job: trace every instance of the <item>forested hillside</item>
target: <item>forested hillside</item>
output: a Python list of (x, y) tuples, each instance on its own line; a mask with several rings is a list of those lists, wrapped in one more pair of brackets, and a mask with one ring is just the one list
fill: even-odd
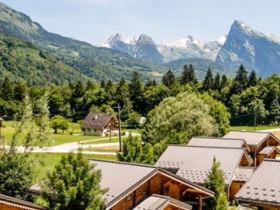
[(43, 85), (48, 84), (58, 84), (71, 82), (84, 81), (88, 81), (92, 79), (82, 74), (73, 68), (66, 64), (62, 62), (57, 58), (50, 53), (43, 51), (39, 50), (30, 43), (14, 38), (10, 38), (2, 36), (0, 39), (0, 80), (4, 80), (5, 77), (9, 77), (11, 81), (25, 80), (29, 84)]

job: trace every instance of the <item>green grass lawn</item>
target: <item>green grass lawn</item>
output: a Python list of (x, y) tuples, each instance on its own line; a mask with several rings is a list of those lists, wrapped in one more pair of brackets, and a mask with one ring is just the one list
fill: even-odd
[[(46, 176), (47, 172), (52, 171), (57, 163), (58, 163), (63, 155), (67, 155), (66, 154), (58, 153), (34, 153), (30, 154), (31, 157), (34, 162), (34, 167), (35, 171), (33, 183), (36, 183), (41, 180)], [(116, 158), (115, 156), (107, 155), (92, 155), (84, 154), (84, 157), (87, 158), (91, 158), (109, 160), (116, 160)]]
[(231, 126), (230, 130), (233, 131), (252, 131), (257, 130), (255, 131), (261, 130), (265, 130), (279, 128), (280, 130), (280, 126), (278, 125), (275, 126), (271, 125), (260, 125), (255, 127), (253, 126)]

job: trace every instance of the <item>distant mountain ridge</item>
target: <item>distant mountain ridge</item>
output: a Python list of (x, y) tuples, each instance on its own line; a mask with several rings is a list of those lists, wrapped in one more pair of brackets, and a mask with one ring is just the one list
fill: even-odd
[[(182, 67), (181, 65), (184, 60), (189, 62), (191, 60), (198, 62), (199, 61), (204, 64), (196, 66), (204, 66), (207, 64), (215, 69), (229, 74), (229, 75), (236, 71), (239, 65), (244, 64), (248, 71), (255, 70), (260, 76), (265, 77), (274, 73), (280, 73), (280, 39), (275, 36), (266, 35), (253, 29), (246, 24), (240, 21), (234, 21), (227, 36), (222, 36), (213, 41), (206, 41), (193, 37), (189, 35), (183, 38), (173, 41), (165, 43), (157, 43), (151, 38), (149, 38), (150, 42), (146, 42), (153, 46), (153, 51), (157, 51), (157, 58), (162, 58), (154, 61), (153, 56), (149, 56), (151, 62), (163, 64), (166, 67), (175, 68), (175, 70)], [(114, 36), (103, 46), (125, 52), (138, 59), (137, 48), (132, 47), (138, 44), (134, 41), (138, 39), (126, 38), (118, 34), (119, 39), (118, 42), (114, 42)], [(133, 52), (129, 51), (122, 51), (129, 46), (134, 49)], [(142, 50), (142, 54), (149, 55), (149, 48), (146, 48), (146, 52)]]

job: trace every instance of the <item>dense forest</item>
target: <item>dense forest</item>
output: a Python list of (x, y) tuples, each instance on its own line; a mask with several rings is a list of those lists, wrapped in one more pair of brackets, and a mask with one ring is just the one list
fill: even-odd
[(200, 94), (206, 94), (214, 99), (223, 103), (226, 107), (231, 116), (231, 125), (250, 124), (279, 124), (280, 102), (280, 76), (274, 75), (264, 79), (258, 78), (254, 71), (249, 74), (243, 66), (238, 69), (234, 78), (229, 78), (225, 75), (213, 74), (212, 70), (209, 68), (205, 77), (201, 82), (196, 79), (195, 70), (192, 65), (186, 65), (181, 75), (176, 78), (171, 70), (164, 75), (160, 84), (153, 80), (144, 83), (139, 73), (134, 72), (129, 81), (122, 79), (118, 82), (114, 83), (111, 81), (102, 81), (100, 84), (92, 81), (83, 81), (74, 82), (64, 85), (39, 86), (35, 86), (22, 81), (12, 82), (8, 75), (0, 84), (0, 113), (7, 119), (13, 119), (18, 110), (19, 105), (26, 94), (30, 95), (31, 99), (35, 101), (47, 92), (49, 99), (50, 116), (60, 115), (75, 121), (82, 120), (89, 111), (102, 111), (114, 113), (116, 107), (118, 103), (122, 106), (121, 114), (122, 120), (126, 122), (131, 126), (136, 126), (140, 116), (145, 116), (163, 100), (168, 97), (175, 96), (185, 91)]

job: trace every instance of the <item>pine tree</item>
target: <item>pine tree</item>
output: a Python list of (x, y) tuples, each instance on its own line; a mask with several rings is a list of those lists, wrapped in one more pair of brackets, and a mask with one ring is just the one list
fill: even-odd
[(220, 91), (221, 90), (220, 79), (220, 75), (221, 74), (217, 73), (214, 80), (213, 89), (216, 90)]
[(142, 113), (143, 95), (143, 85), (141, 81), (141, 77), (139, 73), (137, 72), (133, 72), (131, 82), (130, 80), (129, 87), (130, 95), (130, 99), (132, 103), (134, 111), (139, 112), (137, 113)]
[(182, 85), (190, 83), (196, 84), (197, 82), (197, 81), (194, 68), (193, 69), (192, 63), (189, 67), (186, 65), (182, 68), (184, 69), (182, 73), (181, 79), (180, 80), (180, 84)]
[(100, 210), (104, 209), (105, 202), (102, 197), (105, 191), (100, 188), (101, 172), (100, 170), (95, 169), (95, 166), (91, 165), (88, 160), (84, 159), (81, 153), (75, 154), (70, 153), (69, 155), (63, 156), (59, 163), (55, 166), (55, 170), (47, 175), (47, 178), (44, 182), (44, 186), (43, 198), (48, 205), (48, 209), (63, 210), (73, 209), (78, 210)]
[(162, 82), (164, 85), (170, 88), (174, 85), (176, 81), (175, 82), (175, 77), (171, 70), (170, 70), (165, 74), (163, 75)]
[(258, 79), (255, 71), (251, 71), (250, 75), (249, 76), (248, 86), (250, 87), (251, 86), (256, 86), (258, 82)]
[(248, 81), (247, 72), (243, 65), (240, 65), (239, 70), (237, 72), (236, 76), (233, 81), (233, 83), (231, 87), (231, 94), (239, 94), (245, 90), (248, 86)]
[(214, 156), (213, 162), (210, 173), (209, 172), (208, 177), (205, 183), (205, 187), (211, 190), (215, 193), (214, 199), (209, 199), (207, 202), (207, 209), (215, 210), (219, 209), (220, 210), (227, 210), (228, 205), (227, 198), (225, 191), (224, 174), (222, 170), (220, 168), (220, 162), (217, 161), (215, 157)]
[(203, 82), (203, 90), (208, 91), (213, 89), (214, 81), (212, 71), (210, 67), (209, 67), (207, 71), (206, 75)]
[(220, 84), (220, 88), (222, 89), (226, 87), (228, 84), (228, 79), (226, 75), (224, 74), (223, 74)]

